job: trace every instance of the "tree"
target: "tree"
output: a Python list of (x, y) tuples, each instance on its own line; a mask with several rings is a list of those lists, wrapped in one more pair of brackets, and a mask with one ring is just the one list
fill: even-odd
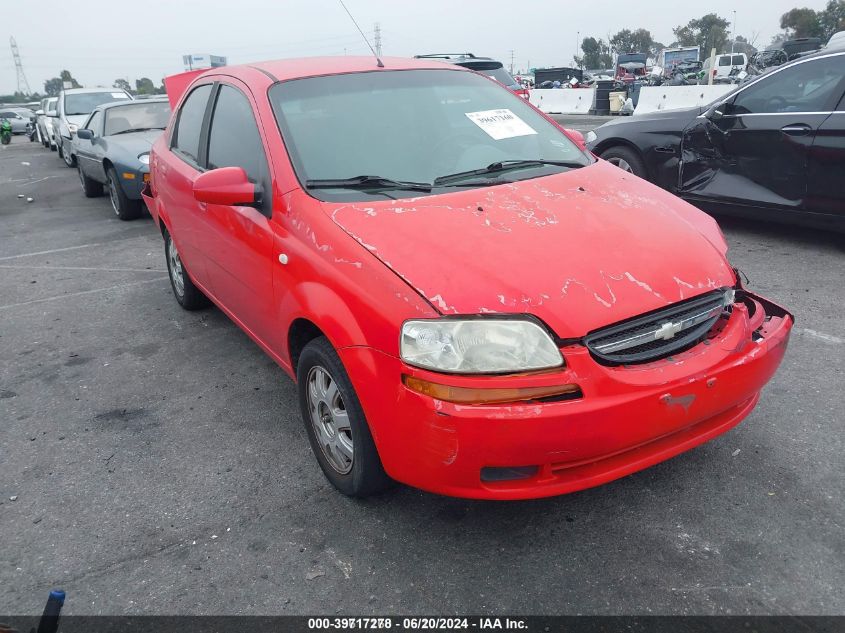
[(750, 57), (758, 50), (748, 39), (740, 35), (736, 37), (732, 49), (735, 53), (743, 53)]
[(585, 53), (581, 56), (575, 56), (575, 63), (580, 67), (584, 67), (588, 69), (603, 69), (612, 66), (612, 59), (611, 50), (608, 44), (601, 39), (596, 39), (592, 37), (583, 38), (581, 45), (581, 50)]
[(44, 82), (44, 88), (45, 92), (48, 96), (53, 97), (58, 96), (59, 92), (63, 89), (62, 79), (58, 77), (54, 77)]
[(114, 81), (113, 86), (115, 88), (121, 89), (127, 92), (131, 92), (131, 86), (127, 80), (123, 78), (119, 78)]
[(711, 48), (716, 48), (718, 53), (724, 51), (729, 41), (728, 33), (729, 21), (712, 13), (690, 21), (685, 25), (679, 26), (673, 29), (679, 46), (700, 46), (700, 57), (702, 61), (709, 57)]
[(812, 9), (806, 8), (794, 8), (781, 16), (780, 24), (781, 28), (785, 30), (789, 38), (820, 37), (823, 35), (823, 28), (820, 21), (820, 15)]
[(621, 53), (637, 52), (649, 54), (654, 44), (651, 34), (648, 30), (640, 28), (634, 31), (627, 29), (623, 29), (610, 38), (609, 44), (614, 52), (618, 54)]
[(62, 70), (60, 74), (60, 78), (62, 82), (69, 82), (72, 84), (72, 88), (82, 88), (81, 84), (76, 80), (68, 70)]
[(149, 95), (152, 94), (156, 94), (156, 89), (151, 79), (143, 77), (135, 81), (136, 87), (136, 92), (139, 94)]
[(830, 0), (827, 5), (824, 11), (819, 12), (819, 20), (822, 33), (823, 43), (825, 43), (834, 33), (845, 30), (845, 0)]

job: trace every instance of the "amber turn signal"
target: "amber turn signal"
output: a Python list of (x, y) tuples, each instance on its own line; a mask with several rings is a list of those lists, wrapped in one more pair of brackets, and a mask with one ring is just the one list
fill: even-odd
[(440, 400), (460, 404), (496, 404), (535, 400), (550, 397), (580, 394), (580, 388), (574, 384), (513, 388), (472, 388), (449, 386), (402, 374), (402, 382), (407, 388), (415, 392)]

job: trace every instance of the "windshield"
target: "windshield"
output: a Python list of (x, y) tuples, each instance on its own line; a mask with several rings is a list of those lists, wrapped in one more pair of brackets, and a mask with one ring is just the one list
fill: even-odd
[[(300, 181), (337, 180), (367, 175), (404, 182), (433, 183), (436, 178), (462, 171), (482, 169), (496, 162), (516, 160), (537, 160), (558, 161), (584, 166), (593, 162), (563, 132), (510, 91), (478, 75), (460, 70), (416, 70), (358, 73), (299, 79), (276, 84), (268, 93)], [(510, 181), (547, 175), (571, 168), (553, 165), (536, 165), (495, 175)], [(365, 200), (372, 195), (362, 191), (322, 190), (309, 192), (324, 199)], [(443, 193), (437, 187), (430, 193)]]
[(111, 107), (105, 110), (106, 115), (104, 136), (106, 136), (131, 130), (162, 129), (166, 127), (171, 112), (169, 102), (149, 102)]
[(64, 113), (69, 116), (90, 114), (97, 106), (102, 104), (129, 98), (124, 92), (117, 92), (105, 91), (101, 92), (66, 94), (64, 98)]

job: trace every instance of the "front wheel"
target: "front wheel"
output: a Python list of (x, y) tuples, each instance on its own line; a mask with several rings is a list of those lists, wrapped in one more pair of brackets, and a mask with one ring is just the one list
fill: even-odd
[(608, 149), (601, 153), (601, 157), (622, 170), (647, 180), (647, 172), (643, 161), (637, 153), (633, 149), (622, 146), (616, 146)]
[(61, 151), (60, 155), (63, 159), (67, 167), (71, 168), (75, 168), (77, 165), (77, 160), (70, 150), (70, 148), (65, 149), (63, 142), (63, 147)]
[(123, 221), (133, 220), (139, 217), (141, 213), (141, 201), (129, 199), (125, 194), (119, 181), (117, 173), (114, 167), (108, 167), (107, 172), (107, 184), (110, 202), (116, 216)]
[(169, 233), (165, 230), (165, 252), (168, 270), (172, 289), (175, 297), (180, 306), (186, 310), (193, 311), (206, 307), (210, 302), (205, 296), (193, 283), (186, 271), (176, 246)]
[(364, 497), (386, 490), (392, 483), (383, 468), (362, 408), (351, 382), (338, 354), (325, 337), (319, 337), (308, 343), (301, 352), (297, 367), (297, 381), (301, 413), (313, 452), (326, 477), (340, 492), (353, 497)]

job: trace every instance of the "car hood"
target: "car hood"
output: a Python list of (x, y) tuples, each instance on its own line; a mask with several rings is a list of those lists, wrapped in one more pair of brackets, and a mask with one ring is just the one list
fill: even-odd
[(602, 125), (595, 129), (596, 133), (605, 128), (611, 128), (616, 125), (631, 125), (639, 123), (645, 124), (651, 122), (662, 122), (669, 123), (677, 120), (680, 129), (707, 109), (704, 107), (696, 106), (691, 108), (657, 111), (645, 114), (628, 117), (618, 117)]
[(78, 126), (82, 126), (91, 114), (82, 114), (80, 115), (66, 115), (65, 117), (68, 123), (74, 124)]
[(111, 146), (118, 146), (127, 150), (138, 154), (149, 151), (153, 144), (163, 132), (162, 130), (148, 130), (148, 131), (128, 133), (108, 136), (108, 141)]
[(322, 203), (335, 222), (423, 296), (442, 314), (531, 313), (544, 321), (562, 338), (579, 337), (593, 330), (735, 282), (735, 275), (725, 257), (726, 245), (714, 220), (669, 193), (601, 161), (590, 166), (546, 177), (487, 188), (387, 202)]

